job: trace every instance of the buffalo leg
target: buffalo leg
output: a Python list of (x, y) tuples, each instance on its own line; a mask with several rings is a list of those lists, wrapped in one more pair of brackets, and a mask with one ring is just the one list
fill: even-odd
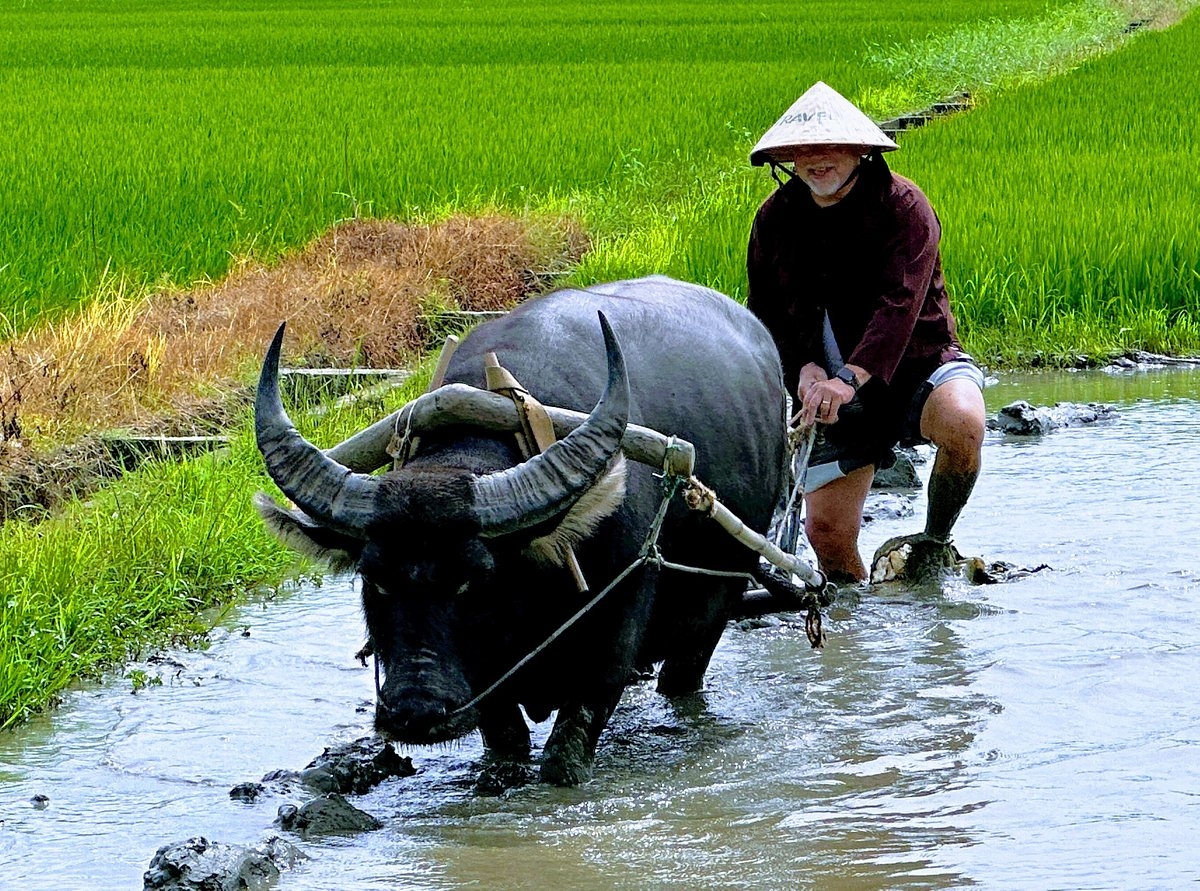
[(542, 781), (559, 786), (576, 786), (590, 779), (597, 742), (619, 700), (623, 689), (619, 689), (604, 701), (574, 702), (560, 708), (543, 753), (540, 772)]
[(690, 695), (702, 689), (704, 676), (716, 646), (724, 629), (725, 622), (721, 621), (716, 627), (709, 630), (706, 640), (697, 640), (690, 652), (673, 656), (665, 660), (659, 672), (657, 687), (657, 692), (667, 697), (674, 697)]
[(514, 704), (505, 704), (480, 709), (479, 726), (485, 748), (485, 755), (475, 782), (475, 790), (478, 794), (491, 796), (500, 795), (511, 789), (520, 787), (534, 781), (533, 769), (529, 763), (530, 747), (529, 731), (518, 706)]
[(519, 707), (515, 703), (480, 708), (479, 726), (484, 746), (490, 755), (498, 759), (521, 760), (529, 759), (530, 751), (530, 733)]
[(746, 582), (734, 582), (721, 582), (714, 585), (715, 591), (707, 596), (701, 585), (697, 584), (687, 593), (693, 604), (704, 604), (708, 608), (701, 614), (693, 613), (675, 633), (673, 642), (660, 670), (656, 690), (664, 696), (671, 697), (690, 695), (701, 690), (705, 673), (732, 611), (733, 604), (739, 603)]

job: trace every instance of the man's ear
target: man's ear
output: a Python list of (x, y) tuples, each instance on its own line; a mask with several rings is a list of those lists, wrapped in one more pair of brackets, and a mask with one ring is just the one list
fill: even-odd
[(281, 507), (266, 493), (258, 492), (254, 497), (254, 505), (268, 530), (284, 544), (296, 552), (325, 563), (334, 571), (354, 569), (358, 564), (365, 541), (322, 525), (297, 508), (289, 510)]

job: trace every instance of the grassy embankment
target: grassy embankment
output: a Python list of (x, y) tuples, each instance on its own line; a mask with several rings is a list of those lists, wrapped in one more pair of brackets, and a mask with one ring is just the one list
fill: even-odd
[[(0, 729), (53, 702), (62, 689), (145, 650), (172, 642), (197, 643), (220, 617), (219, 610), (263, 584), (295, 571), (295, 559), (264, 534), (257, 516), (249, 507), (248, 494), (264, 487), (260, 457), (245, 423), (227, 450), (187, 462), (154, 464), (39, 524), (11, 520), (0, 529), (0, 655)], [(385, 404), (370, 402), (323, 416), (318, 429), (300, 422), (308, 435), (338, 441), (378, 418), (379, 413), (420, 393), (429, 377), (428, 364)]]
[[(616, 15), (597, 31), (569, 9), (538, 7), (539, 27), (497, 30), (503, 11), (485, 11), (448, 43), (435, 10), (417, 17), (427, 42), (401, 31), (424, 64), (388, 71), (388, 42), (367, 31), (349, 70), (335, 61), (344, 9), (307, 9), (316, 36), (252, 15), (260, 4), (247, 4), (233, 34), (191, 9), (184, 19), (147, 24), (148, 4), (126, 22), (152, 50), (138, 55), (95, 22), (79, 44), (60, 52), (48, 37), (28, 56), (1, 53), (0, 92), (51, 86), (50, 96), (71, 95), (71, 104), (49, 98), (49, 120), (100, 121), (79, 146), (19, 150), (24, 141), (3, 142), (0, 156), (29, 167), (34, 187), (19, 190), (4, 212), (44, 204), (45, 214), (19, 214), (23, 244), (67, 244), (61, 256), (3, 267), (14, 327), (87, 298), (101, 282), (135, 294), (146, 282), (220, 274), (230, 253), (254, 249), (268, 258), (354, 209), (409, 215), (500, 205), (568, 210), (583, 218), (599, 242), (578, 273), (582, 280), (655, 270), (684, 275), (738, 292), (745, 228), (767, 181), (736, 161), (797, 90), (820, 77), (867, 101), (889, 81), (884, 72), (861, 65), (864, 43), (885, 47), (898, 33), (968, 35), (954, 27), (990, 13), (1031, 14), (1031, 4), (905, 5), (905, 32), (869, 4), (834, 5), (812, 30), (787, 25), (786, 9), (760, 20), (758, 7), (671, 7), (638, 30)], [(96, 499), (36, 528), (9, 522), (0, 533), (0, 566), (8, 601), (0, 641), (10, 671), (0, 681), (0, 720), (7, 724), (52, 699), (65, 683), (156, 639), (162, 628), (187, 633), (199, 605), (221, 602), (241, 588), (280, 576), (279, 552), (264, 541), (243, 497), (262, 482), (253, 452), (243, 436), (228, 456), (135, 474)], [(200, 96), (232, 96), (251, 87), (280, 91), (291, 100), (283, 117), (252, 88), (244, 116), (215, 114), (198, 104)], [(80, 181), (92, 187), (85, 200), (46, 188), (69, 174), (37, 163), (49, 157), (84, 159)], [(248, 65), (255, 35), (277, 37), (262, 69)], [(13, 133), (35, 135), (20, 103), (5, 103)], [(335, 441), (339, 431), (322, 426), (309, 431), (320, 442)], [(559, 59), (519, 65), (545, 58), (547, 44), (565, 47)], [(91, 67), (72, 67), (80, 52), (97, 53)], [(949, 90), (922, 74), (924, 87), (933, 96)], [(100, 536), (99, 525), (113, 538), (101, 547), (80, 544)], [(174, 137), (180, 121), (199, 121), (199, 129)], [(182, 48), (194, 45), (198, 67), (187, 68)], [(112, 105), (124, 99), (137, 111), (114, 116)], [(318, 65), (287, 67), (312, 50)], [(394, 109), (419, 110), (419, 115), (398, 123)], [(43, 80), (30, 73), (33, 61), (46, 62)], [(485, 59), (483, 66), (455, 67), (466, 59)], [(266, 146), (264, 133), (285, 138)]]

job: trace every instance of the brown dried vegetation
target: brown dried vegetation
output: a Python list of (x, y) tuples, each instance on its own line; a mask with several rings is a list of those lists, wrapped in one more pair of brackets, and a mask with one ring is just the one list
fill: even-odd
[(519, 219), (498, 214), (478, 217), (456, 216), (430, 225), (408, 225), (382, 220), (353, 220), (338, 225), (295, 254), (269, 266), (245, 261), (222, 281), (190, 290), (157, 293), (135, 301), (121, 295), (98, 301), (77, 317), (34, 331), (8, 343), (0, 356), (0, 517), (22, 504), (50, 504), (81, 475), (95, 480), (111, 471), (98, 453), (95, 432), (124, 428), (157, 433), (214, 432), (228, 419), (228, 411), (245, 393), (244, 383), (281, 320), (289, 322), (284, 364), (344, 367), (397, 367), (427, 350), (441, 312), (501, 310), (542, 289), (577, 261), (587, 247), (586, 237), (572, 221)]

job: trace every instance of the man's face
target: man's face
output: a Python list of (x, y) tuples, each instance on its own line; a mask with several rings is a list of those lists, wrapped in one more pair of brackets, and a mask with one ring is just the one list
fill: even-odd
[(826, 146), (806, 146), (795, 149), (794, 160), (796, 175), (807, 185), (814, 196), (820, 199), (832, 198), (855, 170), (865, 152), (862, 146), (830, 145)]

